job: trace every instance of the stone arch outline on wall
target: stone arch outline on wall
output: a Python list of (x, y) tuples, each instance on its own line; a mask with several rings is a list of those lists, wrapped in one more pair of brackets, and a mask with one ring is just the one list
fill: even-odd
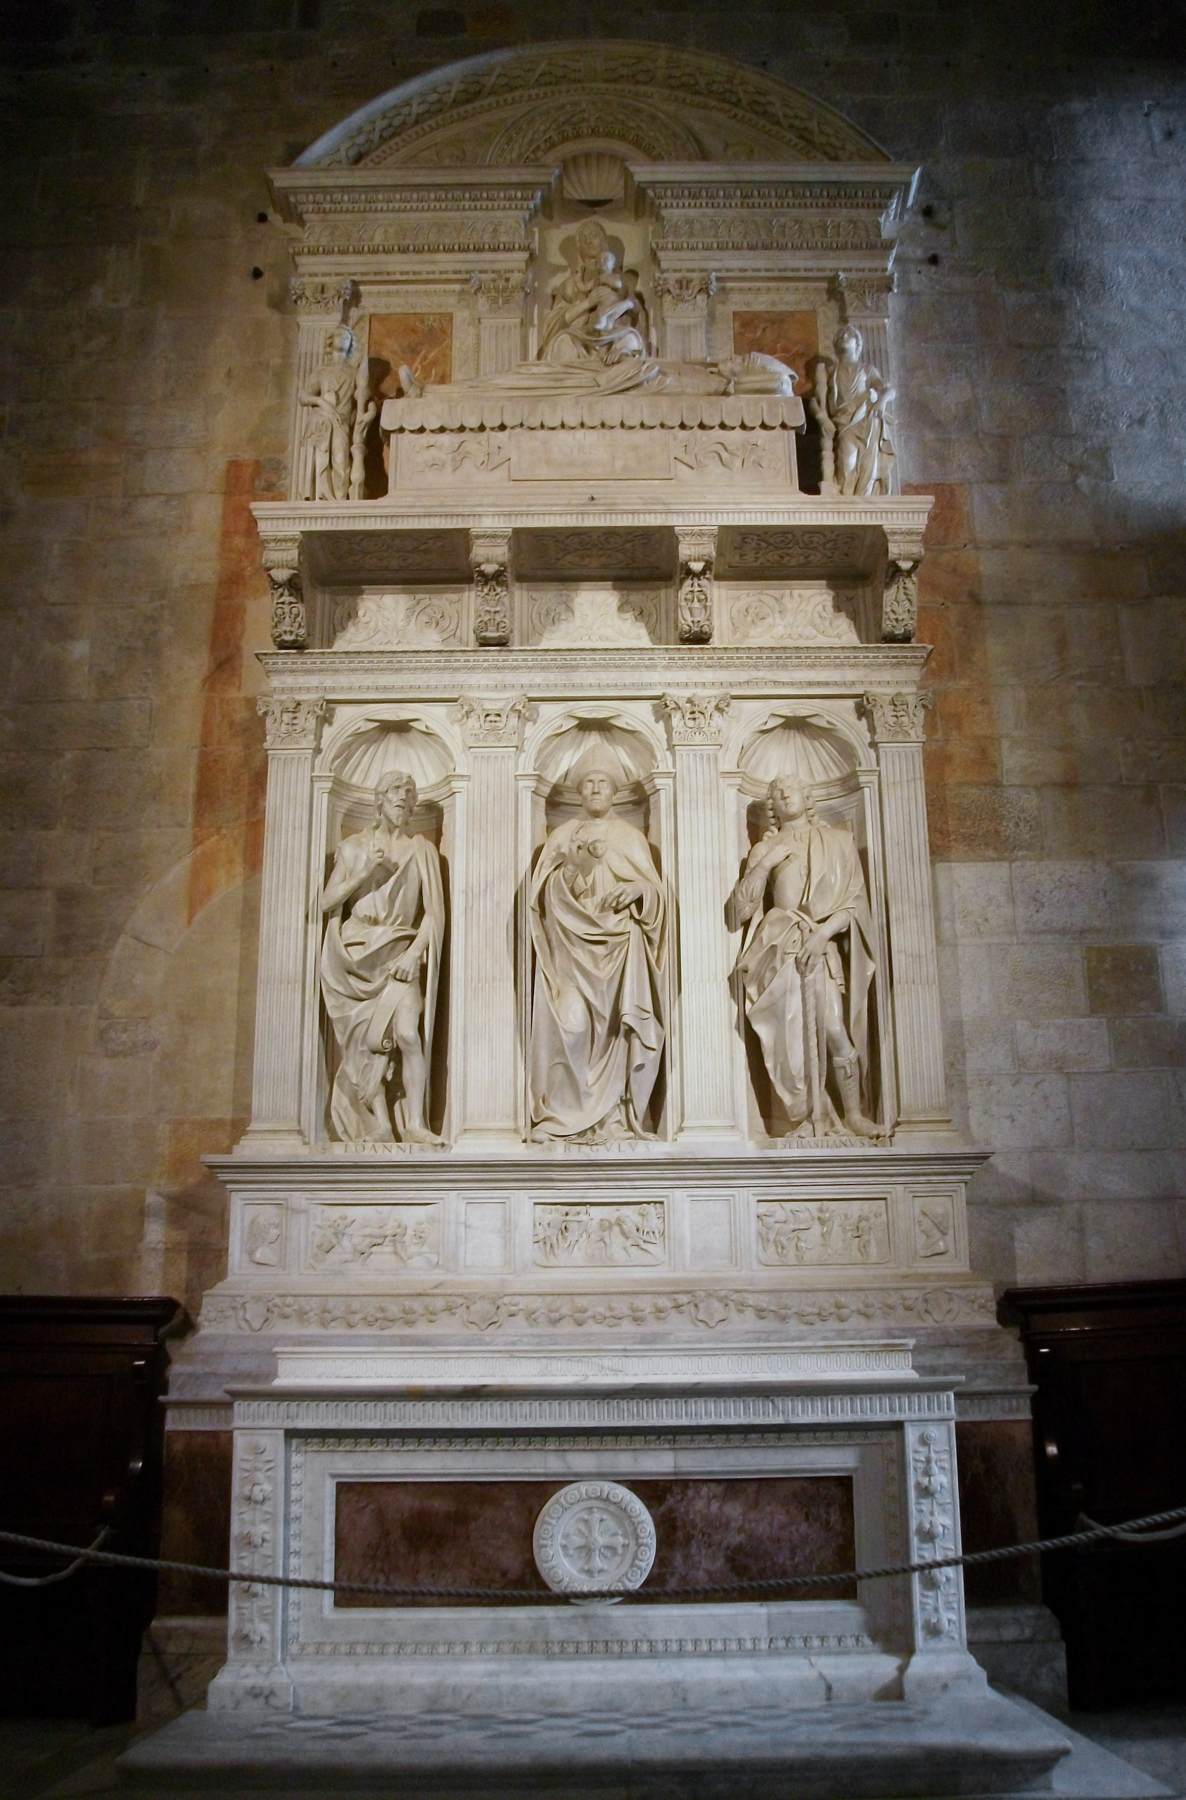
[[(688, 160), (777, 161), (875, 165), (889, 163), (888, 153), (833, 108), (781, 80), (718, 55), (651, 43), (616, 40), (596, 44), (596, 68), (591, 75), (589, 42), (557, 42), (485, 53), (421, 75), (377, 97), (323, 134), (296, 160), (299, 170), (491, 163), (517, 109), (557, 95), (573, 98), (583, 90), (601, 89), (610, 96), (643, 98), (655, 123), (668, 115), (672, 144), (690, 141), (699, 148)], [(710, 144), (687, 123), (688, 110), (718, 126), (721, 142)], [(428, 140), (447, 137), (435, 159), (423, 155)]]

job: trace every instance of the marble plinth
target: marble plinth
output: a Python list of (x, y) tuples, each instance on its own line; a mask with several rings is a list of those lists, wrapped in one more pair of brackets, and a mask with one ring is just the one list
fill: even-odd
[[(589, 1791), (638, 1794), (720, 1796), (744, 1791), (771, 1800), (901, 1800), (901, 1796), (979, 1796), (1050, 1792), (1052, 1772), (1072, 1746), (1055, 1721), (989, 1692), (973, 1700), (906, 1705), (836, 1703), (825, 1708), (797, 1706), (760, 1660), (737, 1672), (707, 1658), (694, 1674), (639, 1702), (633, 1670), (586, 1671), (579, 1708), (571, 1704), (572, 1692), (508, 1693), (488, 1682), (468, 1703), (443, 1708), (413, 1679), (396, 1711), (371, 1714), (356, 1703), (333, 1718), (298, 1715), (247, 1721), (213, 1713), (190, 1713), (130, 1750), (122, 1764), (136, 1789), (159, 1792), (176, 1784), (227, 1792), (236, 1788), (400, 1793), (558, 1791), (573, 1795)], [(1138, 1783), (1108, 1793), (1157, 1793), (1157, 1783)]]

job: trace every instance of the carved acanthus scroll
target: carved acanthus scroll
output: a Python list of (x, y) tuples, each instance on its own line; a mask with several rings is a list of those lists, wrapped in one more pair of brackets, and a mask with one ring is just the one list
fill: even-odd
[(271, 630), (273, 643), (278, 650), (295, 650), (305, 648), (307, 643), (307, 621), (300, 560), (301, 541), (298, 533), (264, 540), (263, 565), (269, 582), (272, 605)]

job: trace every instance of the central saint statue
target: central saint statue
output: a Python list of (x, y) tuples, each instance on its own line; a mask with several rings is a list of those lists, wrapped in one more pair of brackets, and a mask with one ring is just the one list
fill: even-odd
[[(795, 372), (776, 358), (754, 352), (707, 363), (658, 359), (650, 354), (645, 308), (630, 276), (623, 272), (601, 220), (587, 218), (577, 227), (577, 265), (554, 286), (551, 306), (542, 323), (538, 356), (497, 374), (433, 386), (430, 394), (546, 396), (552, 394), (612, 395), (631, 391), (712, 395), (743, 394), (794, 395)], [(404, 399), (419, 400), (426, 391), (407, 366), (401, 366), (399, 373)], [(399, 398), (384, 407), (384, 427), (390, 428), (392, 409), (404, 403)]]
[(612, 816), (616, 779), (591, 761), (577, 771), (582, 813), (555, 828), (545, 840), (530, 891), (530, 923), (536, 958), (530, 1055), (531, 1137), (592, 1143), (646, 1137), (643, 1123), (658, 1075), (665, 1033), (661, 1021), (660, 982), (665, 953), (666, 897), (647, 839), (634, 825)]

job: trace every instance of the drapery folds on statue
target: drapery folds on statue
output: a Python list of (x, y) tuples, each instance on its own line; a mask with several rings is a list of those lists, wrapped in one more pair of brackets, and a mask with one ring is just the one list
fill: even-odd
[[(344, 1141), (393, 1138), (406, 1142), (436, 1143), (427, 1123), (428, 1086), (445, 916), (444, 894), (438, 852), (428, 838), (405, 831), (415, 805), (416, 787), (412, 776), (397, 772), (377, 789), (375, 824), (342, 840), (320, 907), (329, 914), (321, 955), (321, 988), (340, 1051), (330, 1107), (333, 1126)], [(387, 1084), (398, 1072), (400, 1093), (392, 1109), (387, 1098)]]
[(633, 824), (610, 816), (615, 787), (613, 775), (591, 768), (579, 780), (582, 814), (556, 827), (547, 838), (535, 872), (530, 895), (531, 933), (536, 959), (530, 1056), (531, 1132), (535, 1138), (599, 1141), (645, 1136), (644, 1122), (659, 1072), (665, 1035), (661, 1017), (661, 973), (665, 958), (666, 898), (647, 839)]
[[(747, 928), (735, 969), (742, 982), (746, 1014), (760, 1045), (767, 1073), (785, 1108), (792, 1132), (821, 1136), (841, 1128), (861, 1136), (877, 1135), (880, 1128), (864, 1114), (869, 1085), (869, 999), (875, 968), (872, 917), (861, 865), (852, 833), (818, 819), (808, 797), (796, 782), (776, 778), (770, 785), (770, 802), (776, 823), (752, 850), (728, 901), (730, 928)], [(840, 1104), (837, 1108), (828, 1090), (829, 1072)]]

